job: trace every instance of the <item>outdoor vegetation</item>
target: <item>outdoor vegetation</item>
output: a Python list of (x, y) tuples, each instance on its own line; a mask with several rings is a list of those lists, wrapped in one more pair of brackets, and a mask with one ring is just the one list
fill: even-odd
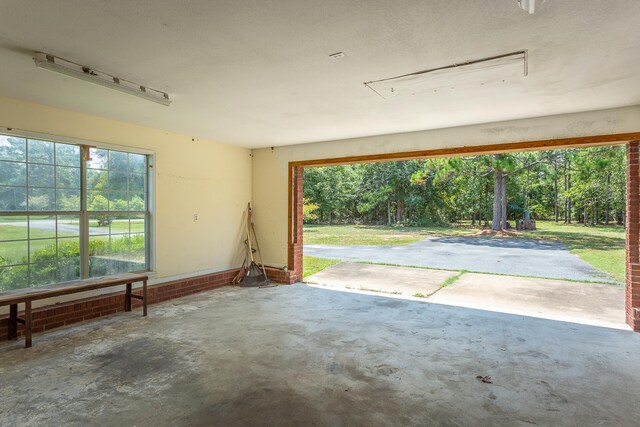
[[(75, 145), (0, 135), (0, 290), (20, 288), (79, 278), (82, 255), (89, 259), (89, 276), (96, 276), (145, 268), (146, 226), (146, 155), (94, 148), (87, 150), (86, 195), (86, 205), (89, 212), (88, 228), (82, 229), (80, 222), (81, 198), (81, 148)], [(80, 254), (80, 236), (84, 234), (89, 236), (89, 249), (87, 254)]]
[(623, 146), (602, 147), (475, 156), (358, 164), (327, 167), (307, 168), (304, 175), (305, 224), (364, 224), (377, 225), (448, 226), (464, 220), (471, 220), (471, 226), (498, 229), (510, 228), (509, 221), (520, 219), (528, 211), (533, 219), (548, 219), (569, 224), (580, 223), (584, 225), (613, 224), (623, 225), (625, 214), (625, 150)]
[[(594, 267), (609, 274), (618, 282), (625, 281), (625, 221), (626, 155), (624, 145), (590, 148), (373, 163), (304, 169), (304, 244), (353, 245), (388, 245), (409, 244), (429, 237), (481, 235), (490, 238), (520, 238), (557, 241), (565, 244), (570, 251)], [(515, 228), (517, 221), (526, 217), (536, 219), (536, 230), (503, 232)], [(307, 262), (316, 269), (324, 263), (319, 259), (305, 259), (305, 275), (312, 274)]]

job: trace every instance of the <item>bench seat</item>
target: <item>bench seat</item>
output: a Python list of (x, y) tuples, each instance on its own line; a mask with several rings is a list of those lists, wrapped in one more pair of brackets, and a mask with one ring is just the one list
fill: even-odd
[[(32, 301), (56, 297), (121, 285), (126, 285), (125, 300), (125, 311), (131, 311), (131, 298), (141, 299), (143, 303), (143, 316), (147, 316), (147, 284), (148, 278), (147, 274), (131, 273), (121, 274), (62, 282), (36, 288), (27, 288), (11, 290), (0, 293), (0, 306), (10, 306), (10, 312), (8, 330), (8, 340), (17, 339), (17, 323), (25, 324), (25, 347), (32, 347)], [(142, 295), (132, 294), (132, 285), (137, 282), (142, 282)], [(24, 318), (17, 317), (19, 303), (25, 303), (25, 313)]]

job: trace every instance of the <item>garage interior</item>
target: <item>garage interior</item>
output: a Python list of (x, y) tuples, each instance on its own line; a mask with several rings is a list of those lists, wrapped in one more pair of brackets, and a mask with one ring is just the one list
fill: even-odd
[[(636, 403), (640, 390), (640, 197), (640, 3), (632, 0), (490, 1), (439, 0), (427, 2), (286, 1), (252, 2), (93, 1), (44, 2), (0, 0), (0, 153), (10, 147), (50, 144), (57, 151), (52, 164), (41, 164), (29, 147), (24, 159), (0, 158), (2, 162), (55, 169), (55, 184), (13, 184), (15, 176), (2, 177), (2, 191), (24, 187), (25, 207), (0, 195), (0, 223), (24, 217), (28, 225), (26, 262), (0, 265), (0, 281), (23, 268), (29, 273), (23, 288), (38, 290), (63, 276), (59, 251), (53, 276), (38, 276), (34, 224), (45, 211), (55, 216), (55, 246), (63, 239), (77, 239), (81, 253), (65, 273), (83, 280), (98, 274), (143, 269), (149, 278), (148, 317), (140, 317), (140, 301), (133, 301), (133, 312), (125, 312), (124, 287), (95, 290), (33, 303), (33, 348), (24, 348), (21, 339), (10, 341), (9, 307), (0, 307), (0, 425), (623, 425), (636, 425), (640, 412)], [(627, 144), (627, 169), (625, 330), (378, 296), (331, 291), (302, 285), (302, 172), (305, 167), (353, 162), (601, 145)], [(277, 286), (262, 289), (231, 286), (244, 258), (245, 210), (250, 201), (266, 272)], [(79, 169), (79, 189), (58, 188), (58, 169)], [(132, 187), (135, 156), (145, 156), (144, 193)], [(65, 164), (57, 149), (78, 146), (78, 166)], [(78, 235), (61, 234), (66, 215), (81, 218)], [(112, 175), (124, 177), (125, 190), (91, 184)], [(117, 257), (94, 250), (113, 242), (127, 243)], [(116, 175), (118, 153), (127, 153), (127, 174)], [(55, 207), (35, 209), (50, 188)], [(79, 208), (58, 207), (62, 192)], [(108, 244), (94, 243), (94, 229), (102, 232)], [(16, 242), (0, 234), (0, 250)], [(140, 252), (134, 252), (134, 236), (143, 234)]]

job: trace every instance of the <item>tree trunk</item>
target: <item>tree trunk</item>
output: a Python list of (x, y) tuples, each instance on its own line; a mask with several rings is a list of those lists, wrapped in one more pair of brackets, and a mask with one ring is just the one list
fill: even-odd
[[(567, 199), (567, 223), (571, 225), (572, 219), (572, 201), (570, 196), (568, 196)], [(571, 175), (569, 172), (567, 175), (567, 191), (571, 191)], [(571, 166), (571, 162), (572, 161), (568, 160), (568, 168), (572, 167)]]
[(557, 173), (554, 178), (554, 215), (555, 223), (558, 223), (559, 219), (559, 208), (558, 187), (558, 182)]
[(611, 174), (607, 174), (606, 194), (605, 197), (605, 224), (609, 226), (610, 217), (609, 219), (610, 213), (610, 188)]
[(392, 225), (392, 220), (391, 205), (391, 201), (388, 201), (387, 204), (387, 225), (390, 226)]
[(494, 172), (494, 186), (493, 207), (492, 230), (501, 230), (501, 216), (502, 208), (501, 210), (502, 182), (502, 171), (497, 169)]
[(506, 194), (507, 186), (507, 175), (503, 172), (501, 175), (501, 225), (502, 229), (507, 230), (507, 198)]
[(474, 208), (472, 216), (472, 227), (475, 227), (476, 223), (476, 212), (475, 208)]
[(583, 225), (586, 226), (587, 226), (588, 216), (588, 208), (586, 200), (584, 204), (583, 221)]
[(403, 222), (404, 218), (404, 202), (400, 200), (398, 200), (397, 203), (397, 215), (396, 222), (397, 224), (401, 224)]

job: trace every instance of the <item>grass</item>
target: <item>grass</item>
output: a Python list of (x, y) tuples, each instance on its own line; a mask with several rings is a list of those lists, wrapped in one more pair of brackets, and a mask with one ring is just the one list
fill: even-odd
[(558, 241), (566, 245), (570, 251), (592, 266), (611, 275), (615, 280), (621, 282), (625, 282), (625, 229), (620, 226), (585, 226), (578, 224), (557, 224), (551, 221), (537, 221), (538, 230), (522, 233), (522, 237), (536, 239)]
[(401, 227), (379, 226), (345, 225), (334, 225), (330, 226), (320, 225), (304, 225), (304, 242), (308, 244), (351, 245), (394, 245), (414, 243), (428, 237), (433, 237), (457, 235), (474, 235), (478, 230), (459, 227)]
[(339, 263), (342, 261), (329, 259), (307, 256), (303, 256), (303, 277), (309, 276), (319, 272), (326, 268)]
[[(30, 246), (31, 253), (53, 243), (56, 236), (55, 230), (45, 230), (36, 228), (32, 228), (29, 235), (31, 239), (47, 239), (45, 240), (31, 240), (29, 247), (24, 239), (27, 239), (27, 227), (14, 225), (0, 225), (0, 240), (23, 240), (21, 241), (4, 242), (0, 241), (0, 256), (11, 261), (11, 263), (19, 263), (23, 258), (27, 256)], [(116, 233), (129, 232), (129, 220), (114, 220), (111, 224), (111, 232)], [(136, 233), (144, 233), (144, 220), (131, 220), (131, 232)], [(67, 237), (78, 237), (75, 233), (57, 232), (58, 238)], [(92, 239), (106, 240), (109, 236), (91, 236)], [(109, 234), (109, 227), (99, 227), (105, 234)], [(77, 220), (61, 221), (66, 224), (77, 224)], [(97, 227), (97, 221), (90, 221), (90, 227)], [(14, 217), (24, 221), (27, 217)], [(49, 217), (43, 217), (40, 219), (49, 219)]]
[[(13, 263), (19, 263), (23, 257), (26, 257), (28, 252), (28, 246), (26, 241), (16, 241), (14, 242), (0, 242), (0, 256), (11, 261)], [(55, 235), (55, 231), (36, 229), (31, 229), (30, 234), (32, 239), (47, 239), (45, 240), (32, 240), (30, 244), (31, 251), (37, 250), (49, 245), (54, 241)], [(0, 225), (0, 235), (2, 240), (18, 240), (27, 238), (27, 228), (18, 226)], [(75, 235), (70, 233), (58, 233), (58, 237), (71, 237)]]
[[(567, 246), (570, 251), (595, 268), (609, 274), (618, 282), (625, 282), (625, 229), (620, 226), (584, 226), (580, 224), (557, 224), (552, 221), (537, 221), (538, 229), (534, 231), (518, 232), (513, 235), (495, 236), (494, 238), (523, 238), (561, 242)], [(476, 228), (472, 228), (467, 224), (459, 224), (458, 226), (444, 227), (399, 227), (348, 225), (304, 225), (304, 242), (310, 244), (347, 245), (395, 245), (410, 244), (429, 237), (458, 236), (475, 236), (481, 231)], [(490, 234), (482, 237), (492, 238)]]
[(461, 270), (459, 273), (446, 279), (439, 287), (439, 289), (445, 288), (446, 287), (454, 283), (459, 280), (461, 276), (467, 272), (469, 272), (466, 270)]

